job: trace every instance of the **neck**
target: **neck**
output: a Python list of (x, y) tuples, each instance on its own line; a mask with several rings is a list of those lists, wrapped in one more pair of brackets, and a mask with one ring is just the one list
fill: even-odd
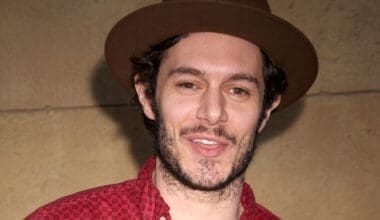
[(153, 178), (153, 180), (161, 195), (168, 204), (170, 208), (170, 213), (173, 220), (178, 219), (210, 219), (208, 220), (217, 219), (239, 219), (239, 217), (243, 211), (240, 200), (243, 186), (243, 178), (238, 178), (226, 187), (220, 190), (214, 191), (203, 191), (190, 188), (184, 185), (174, 177), (165, 169), (158, 158), (157, 158), (155, 172)]

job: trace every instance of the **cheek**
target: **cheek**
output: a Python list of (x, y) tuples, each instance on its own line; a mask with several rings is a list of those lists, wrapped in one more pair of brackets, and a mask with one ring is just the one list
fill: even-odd
[(255, 108), (253, 104), (251, 107), (245, 106), (235, 106), (229, 109), (227, 113), (228, 113), (229, 122), (228, 122), (239, 136), (251, 135), (256, 131), (257, 127), (258, 120), (260, 116), (260, 112), (256, 106)]
[(194, 119), (197, 106), (197, 104), (196, 100), (192, 98), (192, 99), (176, 96), (171, 94), (167, 92), (163, 92), (161, 97), (159, 100), (159, 108), (161, 115), (163, 121), (167, 124), (172, 124), (172, 126), (181, 126), (181, 124), (177, 125), (174, 124), (178, 123), (183, 123), (186, 121), (191, 120), (192, 116)]

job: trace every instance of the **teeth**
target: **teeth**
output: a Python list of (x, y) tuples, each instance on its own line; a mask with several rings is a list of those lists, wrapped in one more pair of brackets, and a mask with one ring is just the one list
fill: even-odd
[(203, 139), (194, 139), (193, 142), (200, 143), (208, 145), (214, 145), (219, 144), (217, 142)]

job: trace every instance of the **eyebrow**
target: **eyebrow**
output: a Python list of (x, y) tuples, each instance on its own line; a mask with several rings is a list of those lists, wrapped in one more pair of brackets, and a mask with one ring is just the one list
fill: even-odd
[[(199, 77), (199, 76), (202, 77), (206, 74), (200, 70), (190, 67), (182, 66), (177, 68), (176, 68), (169, 71), (168, 76), (170, 77), (175, 74), (181, 74), (179, 75), (185, 74), (183, 75), (187, 74)], [(248, 73), (235, 73), (230, 77), (229, 77), (227, 81), (245, 81), (251, 83), (252, 83), (258, 88), (260, 88), (260, 84), (258, 79), (252, 74)]]
[(176, 68), (169, 71), (168, 75), (169, 77), (175, 74), (188, 74), (196, 76), (203, 76), (204, 74), (205, 73), (197, 69), (190, 67), (182, 66), (177, 68)]
[(255, 77), (251, 75), (253, 74), (245, 73), (235, 73), (237, 74), (233, 74), (229, 79), (229, 81), (247, 81), (247, 82), (255, 84), (256, 87), (259, 88), (260, 88), (260, 84), (258, 79)]

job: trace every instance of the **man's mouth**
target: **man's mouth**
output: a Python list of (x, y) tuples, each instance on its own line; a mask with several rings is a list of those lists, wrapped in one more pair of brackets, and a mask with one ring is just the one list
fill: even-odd
[(207, 142), (209, 135), (212, 135), (211, 139), (217, 138), (217, 140), (222, 140), (222, 142), (227, 141), (233, 143), (231, 144), (236, 144), (237, 141), (235, 136), (234, 135), (227, 132), (224, 127), (209, 128), (205, 126), (201, 125), (198, 126), (182, 128), (179, 133), (179, 135), (183, 137), (185, 136), (197, 134), (203, 135), (201, 134), (206, 134), (207, 137), (203, 139)]
[(203, 157), (217, 157), (221, 155), (225, 150), (228, 145), (230, 145), (230, 142), (223, 139), (224, 138), (216, 137), (198, 137), (202, 135), (197, 134), (199, 135), (189, 135), (187, 139), (190, 144), (190, 145), (195, 152)]
[(218, 144), (217, 142), (205, 139), (195, 139), (193, 140), (192, 141), (192, 142), (199, 143), (206, 145), (218, 145)]
[(197, 126), (182, 128), (179, 133), (181, 137), (185, 139), (195, 153), (203, 157), (217, 157), (221, 155), (228, 147), (236, 144), (236, 137), (226, 131), (223, 127), (211, 128), (211, 129), (202, 125)]

